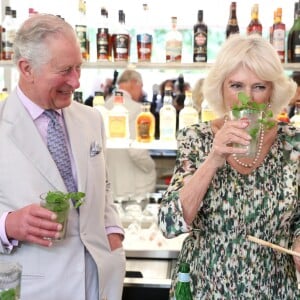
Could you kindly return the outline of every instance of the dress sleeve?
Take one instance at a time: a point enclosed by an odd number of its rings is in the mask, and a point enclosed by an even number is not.
[[[177,136],[178,147],[174,170],[172,178],[167,190],[163,196],[158,215],[158,220],[159,226],[163,234],[167,238],[172,238],[184,233],[190,232],[190,228],[186,223],[183,217],[183,213],[179,196],[179,191],[183,186],[186,178],[195,172],[199,164],[199,159],[201,156],[201,145],[199,142],[199,133],[201,136],[199,125],[196,125],[180,130]]]

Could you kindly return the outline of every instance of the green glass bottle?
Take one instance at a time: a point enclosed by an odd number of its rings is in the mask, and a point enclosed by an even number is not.
[[[182,262],[179,267],[178,277],[178,281],[175,288],[175,299],[178,300],[193,300],[192,295],[190,284],[190,276],[189,271],[190,273],[190,267],[188,263]]]

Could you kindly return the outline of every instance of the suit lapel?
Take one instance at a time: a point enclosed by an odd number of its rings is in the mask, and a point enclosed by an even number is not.
[[[88,153],[86,142],[84,138],[86,135],[85,129],[83,126],[85,120],[81,120],[81,116],[77,108],[75,103],[67,108],[63,109],[63,113],[66,127],[68,134],[74,161],[76,169],[78,186],[78,191],[86,191],[87,169],[87,163],[89,152]]]
[[[33,121],[26,110],[17,97],[15,91],[7,101],[7,108],[3,118],[11,124],[11,131],[10,138],[17,148],[19,148],[22,153],[43,176],[53,185],[55,189],[65,191],[65,186],[57,168]]]

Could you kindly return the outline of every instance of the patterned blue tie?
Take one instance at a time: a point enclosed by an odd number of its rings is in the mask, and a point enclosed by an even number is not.
[[[44,113],[49,119],[48,127],[47,132],[47,145],[48,149],[51,154],[53,159],[55,162],[60,173],[67,188],[68,192],[77,192],[77,186],[73,177],[72,172],[71,162],[66,143],[66,138],[62,127],[58,120],[58,113],[53,110],[45,110]]]

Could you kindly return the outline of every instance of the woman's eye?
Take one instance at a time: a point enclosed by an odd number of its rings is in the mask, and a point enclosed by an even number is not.
[[[239,89],[243,88],[242,87],[242,84],[236,83],[232,83],[231,85],[230,83],[230,88]]]
[[[262,85],[257,85],[252,88],[255,90],[261,90],[262,91],[266,89],[266,86]]]

